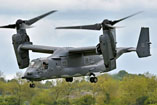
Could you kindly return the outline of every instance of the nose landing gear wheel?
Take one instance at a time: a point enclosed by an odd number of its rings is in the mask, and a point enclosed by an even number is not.
[[[98,81],[97,77],[91,77],[90,80],[91,83],[96,83]]]
[[[35,84],[34,83],[30,83],[29,87],[30,85],[30,88],[35,88]]]

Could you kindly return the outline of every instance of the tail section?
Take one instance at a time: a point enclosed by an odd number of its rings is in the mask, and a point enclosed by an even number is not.
[[[142,27],[141,30],[138,42],[136,50],[137,54],[139,58],[151,56],[150,51],[150,44],[151,44],[149,36],[149,28],[145,27]]]

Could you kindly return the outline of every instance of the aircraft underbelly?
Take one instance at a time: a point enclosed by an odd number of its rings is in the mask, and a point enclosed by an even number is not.
[[[91,74],[89,73],[100,72],[104,72],[105,71],[105,67],[103,61],[100,61],[99,63],[92,65],[83,66],[79,67],[67,67],[58,69],[53,71],[51,78],[61,78],[74,77],[85,76]]]
[[[64,78],[67,77],[74,77],[83,76],[87,75],[87,73],[96,69],[96,67],[89,67],[83,66],[85,67],[76,67],[68,68],[64,68],[61,74],[59,75]]]

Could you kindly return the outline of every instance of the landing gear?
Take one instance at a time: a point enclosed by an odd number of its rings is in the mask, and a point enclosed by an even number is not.
[[[90,82],[92,83],[96,83],[98,81],[97,77],[90,77]]]
[[[67,81],[65,82],[72,82],[73,80],[73,78],[71,77],[69,78],[64,79]]]
[[[90,74],[91,78],[90,76],[90,82],[92,83],[96,83],[98,80],[98,78],[94,76],[96,75],[93,73]]]
[[[29,87],[30,85],[30,88],[35,88],[35,84],[34,83],[30,83]]]

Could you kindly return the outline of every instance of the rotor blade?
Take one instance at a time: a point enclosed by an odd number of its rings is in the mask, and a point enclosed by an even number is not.
[[[93,30],[100,30],[101,28],[101,24],[96,24],[92,25],[88,25],[78,26],[74,26],[60,27],[56,27],[56,29],[80,29]]]
[[[9,24],[11,25],[1,26],[0,27],[1,28],[9,28],[14,29],[16,26],[16,24]]]
[[[124,28],[124,26],[114,26],[109,24],[105,24],[105,26],[111,29],[118,28]]]
[[[122,18],[118,20],[115,20],[111,22],[111,25],[113,25],[117,23],[126,19],[134,16],[143,12],[144,11],[140,11],[140,12],[135,13],[126,17]]]
[[[45,17],[51,14],[52,13],[56,12],[58,10],[55,10],[51,11],[42,15],[39,16],[31,19],[29,20],[25,20],[25,22],[27,25],[31,25],[36,22]]]
[[[33,28],[33,26],[28,25],[24,23],[23,23],[21,27],[21,29],[24,29]]]

